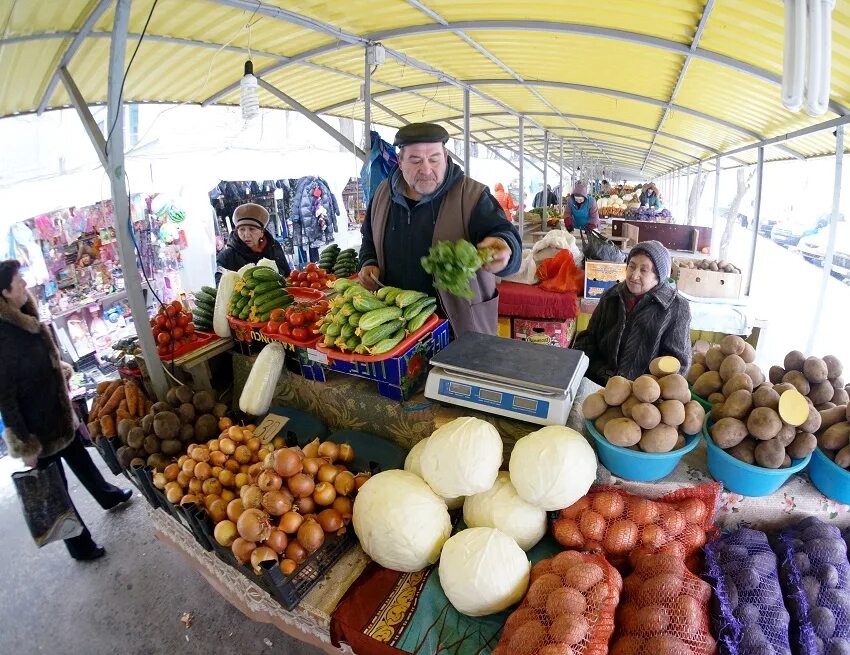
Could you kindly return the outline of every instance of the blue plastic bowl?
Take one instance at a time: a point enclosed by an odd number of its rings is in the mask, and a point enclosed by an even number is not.
[[[850,472],[840,467],[827,457],[820,448],[816,448],[812,456],[809,471],[809,475],[812,483],[821,493],[829,498],[844,504],[850,504]]]
[[[754,497],[770,495],[778,490],[787,480],[791,475],[804,469],[811,459],[811,454],[802,459],[792,460],[790,468],[781,469],[770,469],[745,463],[737,459],[716,445],[709,434],[710,413],[705,420],[703,432],[707,445],[707,460],[708,470],[713,479],[722,483],[727,490],[741,495]]]
[[[596,443],[596,449],[600,459],[605,467],[614,475],[628,480],[645,482],[659,480],[672,472],[685,454],[696,448],[700,440],[701,434],[686,436],[686,445],[680,449],[665,453],[647,453],[617,446],[611,443],[602,435],[598,431],[590,420],[585,420],[586,426]]]

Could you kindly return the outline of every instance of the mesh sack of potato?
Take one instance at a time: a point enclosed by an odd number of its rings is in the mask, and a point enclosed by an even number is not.
[[[741,528],[735,532],[708,543],[705,549],[706,577],[714,589],[713,614],[714,630],[721,655],[746,655],[750,653],[770,653],[774,655],[790,655],[789,632],[789,615],[785,608],[777,570],[777,560],[764,532],[747,528]]]
[[[847,556],[847,546],[838,528],[822,522],[814,517],[808,517],[797,524],[781,531],[774,545],[780,564],[780,580],[785,599],[785,604],[791,616],[791,648],[802,655],[839,655],[850,654],[850,567]]]
[[[624,580],[622,600],[615,618],[616,628],[610,655],[713,655],[716,651],[716,643],[710,632],[708,607],[711,596],[711,586],[687,570],[681,558],[668,554],[657,554],[643,557],[633,572]]]
[[[532,568],[530,588],[520,606],[508,617],[498,645],[493,651],[493,655],[602,655],[608,652],[608,642],[614,630],[614,617],[622,586],[621,576],[602,556],[565,551],[551,558],[541,561]]]
[[[602,554],[621,571],[627,571],[643,557],[657,552],[676,556],[688,562],[688,567],[697,572],[701,568],[700,553],[708,538],[714,533],[713,520],[720,487],[716,482],[681,489],[653,500],[634,495],[615,487],[594,487],[588,494],[568,508],[562,509],[552,524],[552,534],[564,548]]]

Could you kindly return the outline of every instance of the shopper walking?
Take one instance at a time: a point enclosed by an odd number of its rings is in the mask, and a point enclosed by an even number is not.
[[[5,424],[3,435],[11,455],[23,459],[28,466],[42,469],[62,458],[86,488],[104,509],[110,509],[128,500],[133,492],[115,486],[104,480],[75,431],[65,369],[69,367],[61,362],[58,351],[48,328],[39,321],[35,300],[27,291],[26,283],[20,275],[20,263],[14,260],[0,261],[0,360],[3,364],[4,374],[0,376],[0,408]],[[87,528],[78,536],[64,541],[72,558],[80,560],[96,559],[106,552],[94,542]],[[60,463],[59,469],[67,487],[64,471]]]
[[[237,228],[230,234],[225,248],[218,253],[217,258],[218,269],[215,274],[216,285],[224,270],[236,271],[248,264],[255,264],[261,259],[265,258],[275,261],[280,274],[285,277],[292,271],[282,247],[266,228],[270,217],[268,211],[260,205],[252,203],[245,203],[235,208],[232,218]]]

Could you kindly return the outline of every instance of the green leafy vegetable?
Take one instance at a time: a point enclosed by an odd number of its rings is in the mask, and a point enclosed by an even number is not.
[[[466,240],[453,241],[442,241],[431,247],[427,256],[421,259],[423,269],[434,276],[436,288],[444,290],[454,295],[468,299],[472,299],[473,295],[469,281],[482,265],[492,261],[496,250],[489,248],[477,248]]]

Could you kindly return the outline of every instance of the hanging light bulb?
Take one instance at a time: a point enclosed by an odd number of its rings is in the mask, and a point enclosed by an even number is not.
[[[250,59],[245,62],[244,71],[244,75],[240,83],[240,105],[243,119],[247,121],[256,118],[259,114],[258,82],[256,78],[253,74],[253,65]]]

